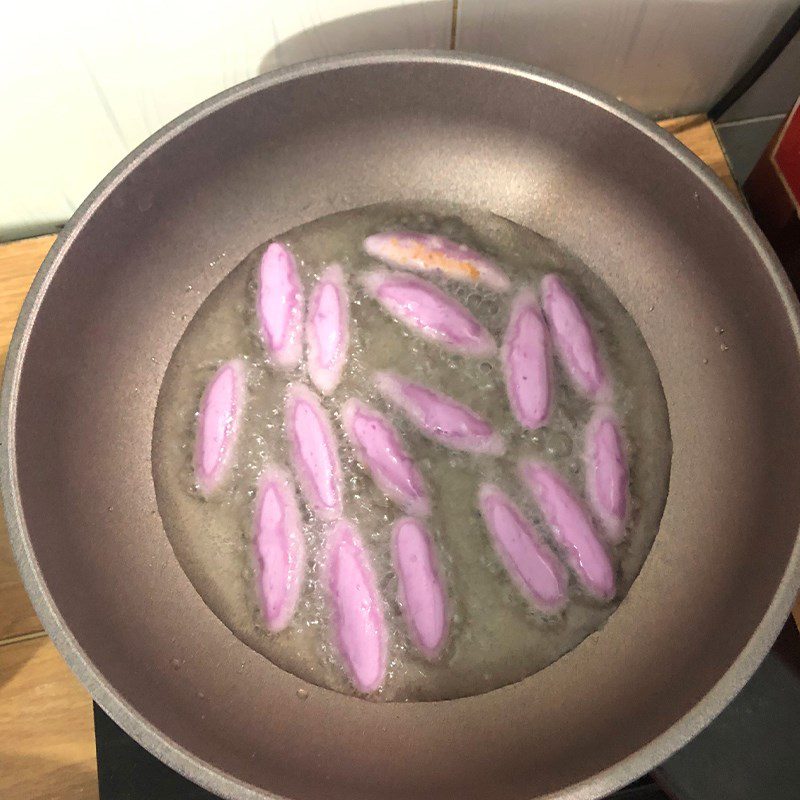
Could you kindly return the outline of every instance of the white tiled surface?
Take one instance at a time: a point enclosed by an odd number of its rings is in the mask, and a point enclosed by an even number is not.
[[[789,112],[800,94],[800,33],[797,33],[771,65],[756,81],[720,118],[720,123],[726,123],[785,114]]]
[[[104,175],[135,146],[168,121],[205,98],[271,68],[319,56],[381,48],[449,48],[453,7],[450,0],[417,3],[394,0],[144,0],[131,4],[91,0],[26,2],[0,3],[0,239],[35,233],[65,220]]]
[[[47,230],[64,221],[109,169],[152,132],[201,100],[268,69],[316,57],[360,50],[394,48],[449,48],[454,0],[141,0],[132,4],[101,0],[0,0],[0,240]],[[663,115],[706,109],[755,58],[795,7],[795,0],[458,0],[457,48],[498,55],[550,69],[605,90],[650,113]]]
[[[458,0],[457,49],[496,55],[549,69],[609,93],[656,117],[706,110],[749,68],[797,6],[796,0],[491,0]]]

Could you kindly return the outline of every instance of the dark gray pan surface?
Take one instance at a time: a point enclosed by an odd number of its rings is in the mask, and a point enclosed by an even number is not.
[[[800,373],[797,304],[772,255],[742,208],[692,155],[632,111],[547,75],[499,62],[426,53],[355,56],[302,66],[257,79],[210,100],[158,133],[115,170],[76,214],[48,257],[26,303],[11,347],[3,391],[3,493],[14,549],[37,611],[66,658],[103,707],[132,735],[171,765],[220,795],[241,798],[284,796],[311,800],[600,797],[663,760],[714,716],[751,675],[780,628],[799,585]],[[594,268],[632,314],[654,355],[667,398],[674,447],[669,498],[654,549],[628,596],[604,629],[547,669],[520,683],[477,697],[439,703],[373,704],[305,685],[244,646],[205,606],[179,567],[157,516],[149,461],[153,412],[163,372],[182,330],[205,296],[258,242],[316,216],[380,201],[428,198],[483,207],[550,236]]]

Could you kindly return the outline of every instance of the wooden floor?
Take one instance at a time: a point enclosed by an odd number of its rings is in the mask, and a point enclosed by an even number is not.
[[[5,533],[4,523],[0,522],[0,800],[68,800],[98,797],[92,721],[92,708],[89,696],[72,675],[43,631],[18,578]],[[0,359],[4,362],[14,324],[27,289],[55,237],[45,236],[0,246]],[[738,192],[712,126],[701,115],[666,121],[663,125],[710,166],[734,193]]]

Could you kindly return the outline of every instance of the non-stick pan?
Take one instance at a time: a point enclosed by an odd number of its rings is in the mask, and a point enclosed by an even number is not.
[[[693,155],[635,112],[567,81],[508,63],[448,54],[384,53],[316,62],[260,77],[211,99],[161,130],[115,169],[79,209],[50,252],[27,299],[10,350],[3,391],[2,490],[16,557],[37,612],[62,653],[102,707],[132,736],[177,770],[224,797],[314,800],[436,800],[552,797],[597,798],[652,768],[703,727],[743,685],[773,642],[800,584],[800,370],[797,304],[783,274],[743,207]],[[552,666],[516,684],[483,695],[444,702],[374,703],[307,685],[245,646],[209,611],[177,563],[157,512],[150,463],[155,403],[165,368],[185,326],[207,294],[256,245],[286,229],[329,213],[381,201],[439,199],[484,208],[543,233],[577,255],[605,280],[639,325],[661,374],[674,445],[668,501],[654,547],[627,597],[605,626]]]

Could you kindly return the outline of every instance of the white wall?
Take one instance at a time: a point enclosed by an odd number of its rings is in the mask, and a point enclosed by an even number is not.
[[[198,0],[140,0],[134,4],[91,0],[0,0],[0,240],[52,229],[70,215],[103,175],[144,138],[198,101],[268,69],[319,56],[361,50],[399,47],[447,49],[450,45],[454,0]],[[621,97],[648,112],[665,114],[707,108],[754,59],[795,7],[795,0],[458,0],[457,48],[498,55],[549,68]]]
[[[551,69],[581,82],[600,88],[655,117],[707,110],[757,58],[798,5],[794,0],[531,0],[459,0],[458,11],[457,48],[490,53]]]
[[[449,48],[453,12],[450,0],[418,4],[401,0],[204,0],[139,0],[133,3],[65,0],[0,2],[0,240],[50,229],[67,219],[93,187],[130,150],[171,119],[207,97],[271,68],[323,55],[378,48]],[[369,11],[385,14],[377,24]]]

